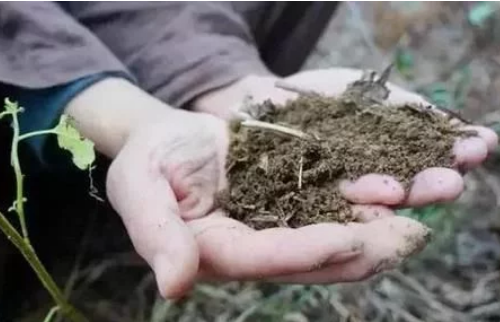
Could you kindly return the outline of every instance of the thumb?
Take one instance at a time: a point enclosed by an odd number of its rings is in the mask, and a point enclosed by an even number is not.
[[[144,144],[130,144],[125,146],[109,168],[107,179],[107,194],[111,204],[121,217],[131,240],[137,252],[149,265],[153,269],[161,296],[169,299],[181,297],[192,288],[198,270],[199,258],[197,245],[193,235],[180,217],[178,205],[174,194],[167,180],[163,177],[159,165],[149,158],[151,154],[144,150]]]

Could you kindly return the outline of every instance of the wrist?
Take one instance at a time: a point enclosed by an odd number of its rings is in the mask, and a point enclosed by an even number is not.
[[[108,78],[96,83],[80,93],[66,105],[65,112],[75,120],[75,126],[80,133],[94,143],[96,150],[113,159],[123,146],[129,136],[134,130],[171,112],[172,108],[145,92],[128,81],[120,78]]]

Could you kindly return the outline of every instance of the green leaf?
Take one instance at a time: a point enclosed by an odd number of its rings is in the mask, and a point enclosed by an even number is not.
[[[495,123],[489,127],[496,132],[496,133],[500,135],[500,123]]]
[[[456,82],[454,90],[454,102],[453,106],[457,109],[462,109],[464,108],[470,85],[472,79],[470,67],[468,65],[461,68],[458,72],[458,79]]]
[[[83,138],[73,125],[71,124],[70,119],[67,115],[62,115],[59,124],[54,128],[57,133],[57,138],[59,146],[71,153],[73,162],[79,169],[84,170],[89,169],[95,160],[95,155],[94,144],[90,140]]]
[[[410,218],[426,224],[430,224],[439,218],[443,216],[446,210],[445,206],[437,205],[432,205],[428,206],[415,208],[411,208],[401,209],[396,212],[399,216],[402,216]]]
[[[468,15],[468,19],[470,23],[474,26],[479,27],[483,27],[485,22],[494,14],[495,10],[495,5],[490,2],[481,2],[473,7],[469,12]]]
[[[423,94],[428,97],[431,102],[436,105],[446,107],[451,107],[453,100],[453,96],[444,83],[436,83],[422,90]]]
[[[11,101],[7,96],[4,100],[4,110],[1,114],[0,112],[0,118],[7,114],[14,114],[19,112],[23,112],[23,108],[19,106],[18,102],[15,102]]]
[[[408,50],[401,48],[397,48],[395,54],[395,64],[396,68],[400,74],[409,79],[413,77],[413,69],[415,64],[414,61],[414,57],[412,53]]]

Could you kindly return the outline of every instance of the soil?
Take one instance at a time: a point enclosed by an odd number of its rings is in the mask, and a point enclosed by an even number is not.
[[[377,81],[373,75],[357,80],[339,97],[330,97],[317,94],[304,94],[280,107],[268,101],[252,108],[256,126],[251,126],[253,121],[239,123],[235,128],[227,160],[228,188],[219,194],[219,204],[232,217],[256,229],[261,229],[281,226],[294,228],[321,222],[347,222],[356,220],[350,204],[340,193],[338,187],[340,180],[346,179],[354,180],[365,174],[374,173],[391,175],[401,182],[407,193],[415,174],[429,167],[455,167],[451,148],[458,136],[473,135],[460,130],[455,123],[450,122],[450,115],[436,113],[430,106],[416,105],[389,105],[385,100],[388,94],[383,73]],[[258,122],[264,122],[282,126],[299,134],[288,134],[278,130],[262,128]]]

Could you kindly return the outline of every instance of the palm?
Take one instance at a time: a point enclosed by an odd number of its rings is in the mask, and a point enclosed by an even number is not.
[[[359,280],[397,264],[424,246],[429,232],[424,226],[407,218],[397,217],[387,207],[362,205],[354,206],[360,222],[343,225],[329,223],[317,224],[296,229],[278,228],[256,231],[228,217],[219,210],[213,210],[214,193],[225,185],[224,162],[228,145],[228,136],[225,122],[212,116],[177,111],[132,135],[113,163],[108,174],[108,198],[122,218],[137,251],[154,270],[160,291],[166,298],[181,296],[198,280],[264,280],[301,283],[327,283]],[[430,169],[418,174],[406,205],[424,204],[456,198],[462,190],[463,182],[459,173],[449,169]],[[385,178],[378,174],[371,174],[353,183],[343,185],[341,189],[347,199],[359,204],[403,205],[402,189],[386,189]],[[479,127],[481,138],[456,144],[455,153],[460,164],[469,166],[478,165],[486,156],[489,149],[495,148],[497,137],[488,130]],[[331,77],[328,70],[299,74],[287,80],[315,90],[333,94],[341,92],[345,81],[360,75],[349,72],[342,78],[336,69],[335,77]],[[289,93],[274,89],[264,93],[262,98],[291,97]],[[407,99],[416,97],[401,90],[394,90],[393,99]],[[342,84],[332,85],[331,79],[343,79]],[[400,184],[391,180],[393,187]]]
[[[358,207],[356,212],[364,223],[346,225],[330,224],[321,224],[295,229],[279,228],[257,231],[227,217],[220,211],[212,209],[215,191],[224,187],[224,163],[228,141],[225,122],[210,116],[177,112],[161,121],[132,135],[113,163],[108,173],[107,189],[110,201],[122,218],[137,252],[145,259],[155,272],[159,288],[164,296],[171,297],[183,295],[197,279],[221,280],[262,279],[281,281],[328,282],[358,280],[376,272],[385,265],[394,265],[423,246],[428,233],[427,229],[418,223],[405,218],[395,218],[388,209],[381,207]]]

